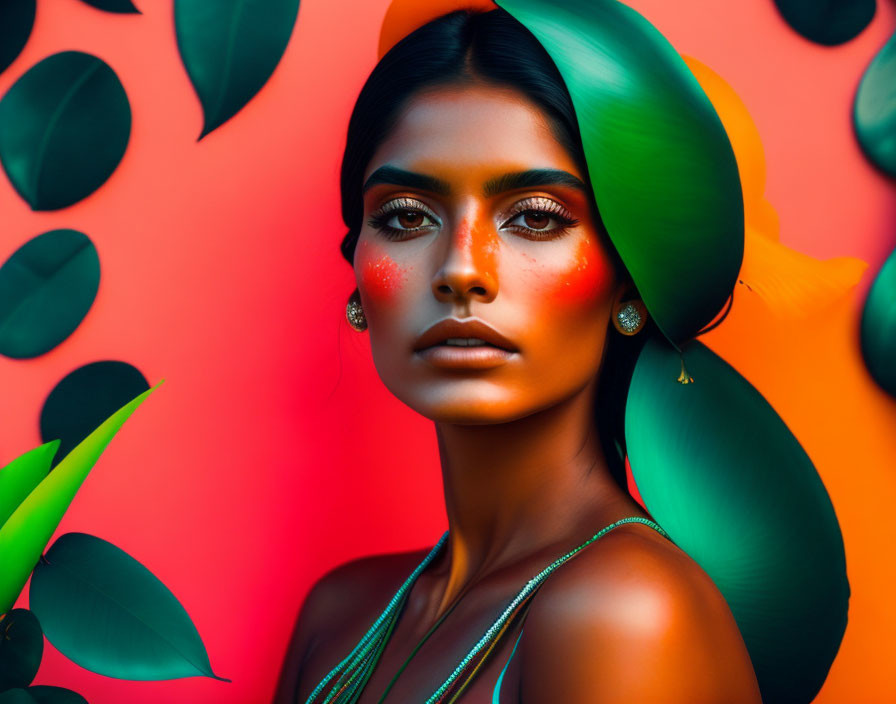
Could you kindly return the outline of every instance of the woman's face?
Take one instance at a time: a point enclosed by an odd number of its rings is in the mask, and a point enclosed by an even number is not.
[[[600,366],[612,306],[621,293],[590,212],[582,173],[553,135],[546,117],[523,95],[509,88],[478,85],[445,87],[420,94],[410,102],[391,133],[374,154],[364,175],[364,222],[354,257],[354,268],[378,374],[398,399],[432,420],[464,424],[494,423],[514,420],[563,401],[594,382]],[[485,323],[494,333],[475,326]]]

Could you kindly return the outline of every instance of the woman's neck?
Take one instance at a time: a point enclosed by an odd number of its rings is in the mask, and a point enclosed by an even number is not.
[[[444,559],[440,559],[435,571],[447,581],[438,612],[444,610],[468,584],[498,566],[507,564],[591,527],[599,531],[596,521],[609,509],[631,500],[612,479],[593,424],[593,383],[564,402],[512,422],[500,424],[466,425],[438,423],[436,428],[440,452],[449,536]]]

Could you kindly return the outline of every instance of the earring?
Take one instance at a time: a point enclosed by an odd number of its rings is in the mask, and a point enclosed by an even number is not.
[[[367,322],[361,305],[359,291],[356,289],[351,295],[346,307],[346,317],[351,327],[358,332],[364,332],[367,328]]]
[[[642,329],[646,322],[647,314],[646,309],[642,301],[638,299],[634,299],[619,305],[613,316],[613,323],[617,330],[624,335],[631,336],[636,334]]]

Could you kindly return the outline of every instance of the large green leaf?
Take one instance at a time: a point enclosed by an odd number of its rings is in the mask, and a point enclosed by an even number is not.
[[[98,289],[100,276],[100,262],[95,247],[85,234],[71,229],[59,229],[46,232],[33,238],[13,253],[0,269],[0,354],[15,358],[31,358],[45,353],[61,343],[77,328],[91,307]]]
[[[126,362],[106,360],[87,364],[71,372],[58,383],[49,394],[42,408],[39,422],[42,439],[60,438],[61,443],[53,465],[58,464],[64,456],[106,418],[128,401],[149,388],[149,384],[141,372]]]
[[[690,338],[721,310],[733,290],[743,257],[744,223],[742,192],[735,157],[724,128],[709,99],[677,51],[643,16],[616,0],[497,0],[497,4],[526,26],[546,49],[563,76],[575,109],[596,204],[611,239],[635,283],[647,309],[663,333],[675,343]]]
[[[59,440],[53,440],[37,447],[21,455],[0,470],[0,529],[6,521],[21,503],[47,474],[59,445]]]
[[[27,687],[33,680],[39,668],[43,652],[43,634],[37,619],[33,613],[26,609],[13,609],[0,617],[0,692],[12,688]]]
[[[0,572],[0,613],[7,611],[12,607],[20,592],[80,486],[107,445],[125,421],[150,393],[162,383],[162,381],[136,397],[114,413],[72,450],[40,483],[15,510],[0,530],[0,563],[4,566]]]
[[[4,71],[17,57],[27,42],[32,30],[35,16],[36,0],[3,0],[0,4],[0,72]]]
[[[656,339],[647,341],[636,364],[626,405],[626,443],[634,479],[647,508],[672,539],[710,575],[730,606],[749,651],[765,704],[810,702],[821,687],[838,650],[846,627],[849,594],[842,535],[830,498],[809,457],[776,412],[747,380],[699,341],[684,346],[684,364],[695,381],[688,384],[677,383],[682,358],[667,344]]]
[[[237,113],[264,85],[275,69],[286,47],[298,14],[299,0],[217,0],[211,3],[206,0],[175,0],[175,24],[178,46],[183,63],[203,107],[204,125],[199,140]]]
[[[876,0],[775,0],[775,4],[785,20],[797,33],[814,42],[829,46],[841,44],[852,39],[862,32],[872,19],[876,9]]]
[[[126,92],[114,71],[98,57],[79,51],[64,51],[43,59],[16,81],[0,101],[0,160],[14,188],[34,211],[53,210],[68,206],[88,196],[108,179],[123,157],[130,136],[131,114]]]
[[[108,12],[119,13],[135,13],[140,14],[140,12],[130,0],[82,0],[92,6]]]
[[[202,675],[223,680],[212,672],[207,652],[195,627],[184,608],[167,587],[139,562],[116,546],[95,536],[82,533],[66,533],[57,540],[33,573],[29,595],[31,608],[38,615],[48,640],[75,663],[93,672],[111,677],[133,680],[162,680]]]
[[[868,370],[879,385],[891,395],[896,397],[896,249],[887,259],[870,288],[863,310],[860,327],[861,350]]]
[[[896,33],[894,33],[868,66],[856,92],[853,113],[853,125],[860,145],[866,155],[874,164],[892,177],[896,177]]]
[[[52,686],[35,686],[24,689],[13,689],[0,694],[0,704],[88,704],[87,700],[80,695],[70,690]]]

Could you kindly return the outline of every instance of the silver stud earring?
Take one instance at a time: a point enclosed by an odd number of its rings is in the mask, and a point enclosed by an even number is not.
[[[356,289],[350,297],[346,307],[346,317],[351,327],[358,332],[364,332],[367,328],[367,322],[361,305],[359,293]]]
[[[646,310],[642,301],[638,300],[624,302],[617,310],[614,316],[614,324],[617,330],[623,334],[631,336],[637,334],[643,327],[646,321]]]

